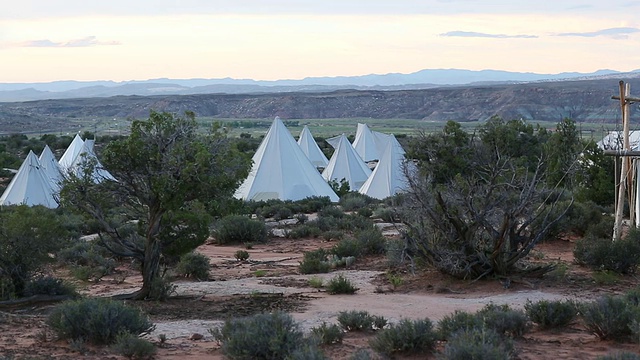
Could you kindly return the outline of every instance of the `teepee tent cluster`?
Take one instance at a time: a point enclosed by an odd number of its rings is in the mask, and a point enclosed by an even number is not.
[[[93,149],[94,140],[83,141],[80,136],[76,136],[64,153],[60,160],[56,161],[55,156],[47,145],[38,158],[31,150],[0,198],[0,205],[26,205],[31,206],[40,205],[52,208],[58,208],[57,197],[60,189],[64,174],[69,173],[79,175],[86,162],[90,161],[95,165],[92,177],[97,182],[106,179],[115,180],[112,176],[104,169],[98,160]]]
[[[299,138],[298,143],[302,150],[312,163],[312,164],[318,168],[324,168],[328,166],[329,161],[317,144],[312,135],[307,125],[305,125],[301,133]]]
[[[405,153],[395,136],[392,135],[386,140],[387,146],[382,155],[379,162],[367,180],[359,190],[360,193],[379,199],[383,199],[402,191],[408,187],[408,180],[405,172],[405,168],[408,164],[405,159]]]
[[[344,134],[342,134],[339,139],[338,143],[328,165],[324,170],[322,174],[323,178],[328,181],[333,180],[339,182],[345,179],[349,184],[351,191],[357,191],[363,185],[370,175],[371,171],[357,153]]]

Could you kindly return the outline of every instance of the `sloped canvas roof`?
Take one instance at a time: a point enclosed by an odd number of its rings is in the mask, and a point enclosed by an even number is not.
[[[276,117],[268,132],[253,157],[253,165],[249,175],[237,190],[234,196],[241,199],[258,201],[271,199],[290,200],[298,200],[313,196],[328,196],[332,202],[337,202],[339,198],[310,161],[280,119]]]
[[[50,148],[46,145],[42,152],[39,158],[39,163],[43,170],[46,178],[50,181],[51,185],[55,192],[59,192],[62,180],[62,174],[60,170],[58,162]]]
[[[380,160],[380,154],[376,145],[376,140],[373,133],[366,124],[358,123],[357,128],[355,139],[353,143],[353,146],[355,150],[365,162],[376,160]]]
[[[408,185],[408,181],[404,172],[404,162],[405,164],[404,150],[392,134],[390,136],[387,147],[378,164],[370,176],[360,189],[359,192],[378,199],[383,199],[393,195],[406,189]]]
[[[325,168],[329,162],[329,161],[319,147],[313,137],[307,125],[305,125],[301,133],[299,138],[298,143],[302,150],[307,156],[313,165],[317,167]]]
[[[83,144],[82,148],[74,159],[69,168],[77,176],[81,176],[83,167],[91,161],[95,161],[95,165],[92,178],[95,182],[100,182],[106,180],[115,180],[113,176],[105,169],[98,159],[93,149],[94,147],[95,140],[91,140],[87,139]]]
[[[84,144],[84,142],[80,136],[77,133],[73,140],[60,159],[59,162],[60,169],[64,172],[68,171],[79,152],[81,151]]]
[[[17,174],[13,177],[10,183],[0,198],[0,205],[18,205],[22,204],[30,206],[41,205],[51,208],[57,208],[58,204],[54,198],[54,191],[42,168],[40,166],[38,159],[31,150],[20,167]]]
[[[623,148],[623,131],[610,131],[604,138],[597,143],[597,145],[600,149],[607,150],[617,150]],[[640,150],[640,133],[639,129],[634,131],[630,131],[629,136],[630,149],[635,151]]]
[[[329,163],[321,175],[326,181],[335,180],[339,182],[344,179],[348,182],[352,191],[357,191],[364,183],[368,178],[371,173],[371,171],[357,153],[349,142],[346,136],[342,134]]]

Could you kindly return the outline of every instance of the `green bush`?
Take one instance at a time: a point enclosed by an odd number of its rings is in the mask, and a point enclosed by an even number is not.
[[[246,250],[239,250],[234,253],[234,258],[239,261],[245,261],[249,259],[250,255]]]
[[[341,209],[336,206],[332,205],[323,208],[319,211],[318,216],[322,218],[328,218],[326,217],[341,219],[339,218],[344,218],[345,214]]]
[[[176,272],[180,275],[187,276],[195,278],[199,280],[207,280],[209,277],[210,263],[210,259],[206,256],[194,251],[189,253],[182,255],[176,267]]]
[[[432,323],[429,319],[419,320],[413,320],[403,319],[398,324],[392,325],[387,329],[380,331],[374,338],[370,340],[370,345],[374,350],[389,356],[397,353],[408,354],[424,353],[433,350],[435,346],[437,337]]]
[[[332,253],[341,258],[346,257],[352,256],[356,257],[360,255],[362,251],[362,244],[359,240],[347,238],[339,241],[331,250]]]
[[[317,237],[321,235],[321,229],[317,227],[315,222],[310,222],[305,224],[296,226],[287,233],[287,238],[295,239]]]
[[[494,330],[501,335],[509,335],[513,337],[521,337],[527,330],[527,316],[523,311],[511,309],[507,304],[501,305],[489,304],[475,314],[483,321],[486,327]]]
[[[215,229],[215,237],[218,244],[239,244],[251,242],[252,243],[264,243],[267,239],[267,230],[265,224],[261,221],[257,220],[253,220],[245,216],[233,215],[221,218]]]
[[[357,210],[357,215],[361,217],[368,218],[369,218],[373,215],[373,211],[368,207],[364,207]]]
[[[42,276],[29,280],[25,285],[24,291],[23,295],[26,297],[36,295],[66,295],[74,297],[78,295],[74,287],[60,279],[48,276]]]
[[[358,210],[367,206],[369,202],[367,200],[367,196],[356,192],[352,193],[348,193],[340,198],[339,204],[344,211],[353,211]]]
[[[322,344],[328,345],[333,344],[341,343],[344,337],[344,333],[341,327],[335,324],[329,325],[324,322],[319,326],[311,329],[312,334],[318,338]]]
[[[326,289],[329,294],[353,294],[359,290],[346,278],[342,274],[332,278],[327,284]]]
[[[112,350],[116,353],[130,359],[136,358],[137,359],[144,359],[149,358],[156,353],[156,348],[153,343],[127,332],[124,332],[117,335],[115,342],[112,346]]]
[[[277,312],[270,314],[260,314],[249,317],[226,320],[221,329],[213,329],[209,331],[216,340],[220,341],[223,354],[230,359],[271,359],[275,360],[287,358],[305,343],[303,333],[290,315],[285,313]]]
[[[443,351],[444,358],[448,360],[488,359],[497,360],[501,359],[508,360],[512,358],[513,352],[513,345],[511,341],[502,337],[493,330],[474,327],[454,333],[449,339]]]
[[[288,219],[292,217],[293,216],[293,212],[289,207],[283,206],[278,208],[273,216],[274,220],[279,221],[279,220]]]
[[[356,234],[356,240],[360,244],[363,254],[384,254],[386,250],[386,239],[378,229],[373,228],[361,231]]]
[[[592,332],[599,338],[603,340],[612,339],[617,340],[627,337],[631,335],[631,326],[634,320],[640,319],[637,307],[633,305],[623,297],[610,296],[609,295],[601,297],[590,303],[580,305],[580,313],[587,329]]]
[[[327,358],[322,350],[312,341],[305,339],[302,344],[295,349],[285,360],[327,360]]]
[[[374,316],[370,315],[367,311],[360,311],[353,310],[349,311],[341,311],[338,315],[337,320],[342,328],[347,331],[365,331],[374,330]]]
[[[338,240],[342,240],[344,236],[344,232],[343,231],[335,230],[328,230],[330,231],[326,231],[322,232],[321,237],[327,241]]]
[[[312,251],[304,252],[303,257],[303,261],[299,265],[299,270],[301,274],[305,274],[326,273],[330,271],[330,265],[327,256],[327,252],[323,249],[320,249]]]
[[[452,335],[458,332],[478,328],[484,328],[484,320],[474,314],[463,311],[457,310],[454,313],[447,315],[438,322],[438,331],[439,339],[444,340],[450,339]]]
[[[555,301],[541,300],[534,303],[528,300],[524,307],[525,311],[530,320],[544,329],[555,328],[560,328],[568,325],[573,321],[577,314],[577,308],[575,303],[569,300],[563,301]]]
[[[73,340],[84,339],[94,344],[112,344],[120,333],[127,332],[137,336],[152,331],[154,326],[142,311],[113,300],[102,298],[88,298],[63,303],[55,307],[48,317],[47,322],[60,338]]]
[[[381,206],[374,210],[372,217],[379,218],[386,222],[392,223],[395,222],[396,213],[394,209],[389,207],[383,206]]]
[[[596,360],[640,360],[640,355],[634,353],[621,351],[619,351],[606,355],[597,357]]]
[[[607,270],[622,274],[634,274],[640,262],[640,231],[633,228],[625,238],[614,241],[610,239],[601,239],[588,236],[577,241],[574,250],[574,256],[577,262],[581,264],[586,265],[595,270]]]

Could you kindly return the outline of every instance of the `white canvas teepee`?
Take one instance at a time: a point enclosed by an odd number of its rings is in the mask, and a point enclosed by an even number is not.
[[[95,140],[91,140],[87,139],[83,144],[81,149],[72,162],[68,171],[72,171],[77,176],[82,176],[84,167],[92,163],[94,167],[91,176],[94,182],[98,183],[105,180],[116,180],[102,165],[98,159],[93,149],[94,147]]]
[[[299,138],[298,143],[302,150],[307,156],[313,165],[320,168],[325,168],[329,162],[329,161],[319,147],[313,137],[307,125],[305,125],[301,133]]]
[[[404,190],[408,187],[408,182],[404,170],[405,162],[404,151],[401,146],[395,138],[395,136],[391,135],[387,147],[378,164],[370,176],[360,189],[359,192],[366,195],[379,199],[383,199],[393,195]]]
[[[11,181],[0,198],[0,205],[18,205],[22,204],[30,206],[41,205],[51,208],[57,208],[58,204],[55,200],[54,195],[54,191],[42,168],[40,166],[38,159],[34,153],[30,151],[27,157],[20,167],[17,174],[13,177]]]
[[[50,181],[52,187],[56,193],[59,192],[63,178],[59,166],[58,162],[55,157],[48,145],[46,145],[41,154],[39,158],[39,163],[43,170],[46,178]]]
[[[340,181],[344,179],[348,182],[352,191],[356,191],[361,187],[371,174],[371,171],[357,153],[349,142],[346,136],[342,134],[329,163],[322,174],[323,178],[328,181],[333,180]]]
[[[241,199],[258,201],[271,199],[290,200],[298,200],[313,196],[328,196],[332,202],[337,202],[339,198],[323,178],[307,157],[280,119],[276,117],[268,132],[253,157],[253,165],[249,175],[238,189],[234,196]]]
[[[84,142],[82,138],[77,134],[76,135],[73,140],[60,159],[59,164],[60,168],[63,173],[67,171],[71,166],[73,162],[82,149]]]
[[[357,128],[355,139],[353,143],[354,150],[361,156],[362,160],[366,162],[380,159],[381,154],[378,149],[375,138],[373,133],[366,124],[358,123]]]

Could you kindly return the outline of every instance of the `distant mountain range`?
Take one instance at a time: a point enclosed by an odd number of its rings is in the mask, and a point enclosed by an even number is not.
[[[44,83],[0,83],[0,102],[16,102],[36,100],[104,97],[137,95],[142,96],[165,95],[229,94],[255,94],[293,92],[327,92],[350,89],[359,90],[407,90],[469,85],[473,86],[569,80],[591,80],[617,78],[640,77],[640,69],[625,73],[612,70],[601,70],[591,73],[568,72],[556,74],[543,74],[487,70],[477,71],[454,69],[427,69],[408,74],[393,73],[380,75],[325,77],[311,77],[298,80],[286,80],[264,81],[226,78],[220,79],[155,79],[140,81],[59,81]]]

